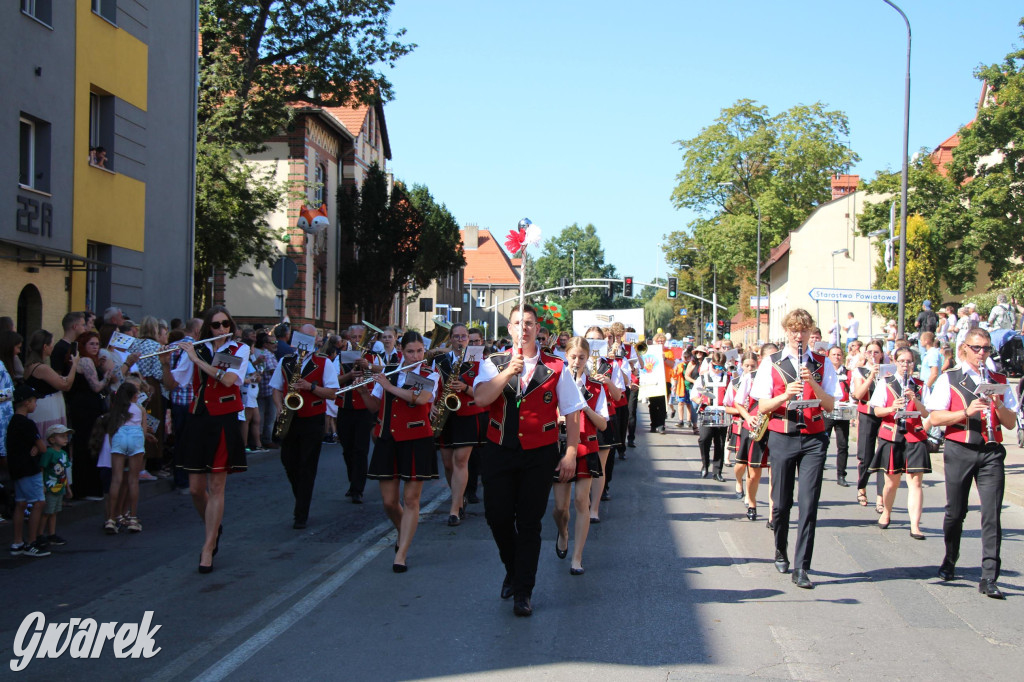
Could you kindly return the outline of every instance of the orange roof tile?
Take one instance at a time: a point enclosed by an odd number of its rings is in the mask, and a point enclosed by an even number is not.
[[[501,246],[497,242],[489,230],[479,229],[478,249],[464,249],[466,264],[464,271],[464,281],[473,280],[474,284],[518,285],[519,281],[518,272],[514,267],[512,261]],[[460,238],[465,239],[465,230],[460,230]]]

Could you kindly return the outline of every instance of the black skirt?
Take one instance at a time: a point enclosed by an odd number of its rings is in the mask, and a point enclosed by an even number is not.
[[[241,437],[242,422],[238,420],[238,413],[232,412],[224,415],[214,416],[207,413],[187,415],[177,441],[176,449],[179,459],[179,467],[189,473],[235,473],[247,470],[246,454]]]
[[[598,442],[599,449],[614,447],[620,445],[620,440],[618,436],[618,431],[616,418],[613,414],[607,421],[606,429],[597,432]]]
[[[603,476],[603,471],[601,466],[599,454],[596,452],[576,457],[576,474],[571,478],[569,482],[573,482],[579,479],[592,478],[598,478]],[[559,475],[556,468],[553,478],[554,483],[559,482]]]
[[[440,445],[444,448],[474,447],[482,444],[485,439],[489,413],[485,411],[477,415],[461,416],[457,414],[449,415],[440,436]]]
[[[389,437],[377,439],[374,445],[373,453],[367,473],[367,478],[377,480],[389,480],[420,481],[438,479],[437,453],[432,436],[404,441],[396,441]]]
[[[741,427],[741,441],[736,457],[736,461],[747,465],[753,468],[770,468],[769,460],[768,441],[768,436],[767,434],[759,441],[754,440],[750,431],[744,427]]]
[[[870,472],[882,471],[888,474],[915,473],[931,473],[932,469],[930,455],[928,451],[926,442],[909,442],[905,441],[897,443],[879,439],[876,451],[869,467]]]

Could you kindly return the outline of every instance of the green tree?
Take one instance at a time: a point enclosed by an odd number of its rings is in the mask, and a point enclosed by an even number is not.
[[[962,229],[948,236],[959,241],[961,250],[990,264],[993,282],[1018,267],[1024,253],[1024,230],[1021,223],[1024,218],[1024,193],[1021,188],[1024,177],[1024,48],[1009,52],[1002,63],[979,68],[974,75],[988,84],[991,101],[981,108],[973,122],[959,131],[960,143],[954,151],[950,168],[952,180],[962,186],[959,201],[966,205],[970,221],[959,225]],[[974,284],[977,267],[972,270],[959,273],[964,279],[962,291]],[[1024,18],[1019,25],[1024,28]]]
[[[388,19],[393,0],[306,0],[297,3],[280,0],[200,0],[199,91],[197,119],[197,189],[195,277],[196,309],[202,309],[210,299],[206,281],[211,268],[223,269],[233,277],[245,263],[268,264],[277,257],[276,243],[284,236],[269,229],[265,216],[284,201],[288,192],[306,189],[281,186],[270,178],[248,169],[239,154],[260,151],[266,140],[288,126],[295,103],[336,106],[387,101],[392,97],[392,86],[381,70],[412,50],[414,45],[399,42],[405,31],[389,32]]]
[[[338,221],[342,247],[343,261],[339,276],[339,289],[345,298],[359,307],[361,315],[370,322],[385,319],[396,293],[415,277],[420,255],[420,237],[423,232],[424,220],[408,198],[402,186],[396,183],[389,194],[387,177],[375,163],[368,171],[361,188],[338,189]]]
[[[414,270],[410,279],[414,286],[420,289],[429,285],[432,281],[467,265],[461,243],[459,223],[444,204],[437,204],[427,187],[420,184],[414,184],[405,195],[419,214],[423,222],[418,244],[418,251]]]
[[[906,309],[908,328],[913,330],[913,321],[924,300],[938,301],[943,299],[940,294],[943,268],[942,255],[946,250],[936,248],[938,230],[933,229],[925,219],[918,215],[908,217],[907,230]],[[896,290],[899,285],[899,266],[887,271],[883,258],[876,265],[876,286],[881,289]],[[898,306],[893,304],[875,304],[874,308],[881,315],[896,320],[898,313]]]
[[[756,262],[757,206],[762,210],[762,258],[817,207],[831,198],[829,180],[834,174],[846,172],[860,158],[843,143],[849,135],[847,115],[840,111],[828,110],[823,104],[797,105],[773,117],[766,107],[746,98],[722,110],[714,122],[693,138],[676,141],[683,153],[683,166],[671,197],[676,208],[689,208],[701,214],[682,231],[670,235],[666,253],[672,261],[681,259],[680,244],[697,248],[698,256],[693,263],[709,291],[716,271],[720,298],[734,304],[742,280],[753,281]]]
[[[563,319],[561,329],[571,329],[572,311],[577,310],[599,309],[618,307],[635,307],[635,303],[620,296],[610,299],[607,294],[607,286],[601,283],[580,281],[587,278],[616,278],[614,265],[605,263],[605,254],[593,223],[582,227],[575,223],[564,228],[558,235],[548,238],[543,244],[540,255],[534,259],[527,251],[527,291],[559,286],[560,281],[564,277],[571,285],[573,281],[573,254],[575,251],[575,281],[581,285],[598,284],[599,288],[582,287],[573,290],[568,298],[563,298],[558,291],[538,297],[545,301],[555,301],[561,304],[566,313]]]

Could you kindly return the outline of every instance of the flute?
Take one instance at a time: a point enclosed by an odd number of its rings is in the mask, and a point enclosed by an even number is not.
[[[340,395],[349,391],[371,383],[376,379],[370,378],[340,389],[336,393],[335,395]],[[383,376],[390,376],[404,370],[408,370],[416,367],[422,364],[424,361],[422,360],[410,365],[401,366],[394,370],[384,373]]]
[[[178,341],[167,346],[161,350],[143,355],[139,357],[140,360],[159,355],[176,350],[178,350],[178,345],[183,341]],[[215,341],[224,338],[234,336],[234,332],[230,332],[218,336],[193,342],[194,345]]]

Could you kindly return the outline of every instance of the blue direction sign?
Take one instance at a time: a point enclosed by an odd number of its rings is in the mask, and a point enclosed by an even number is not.
[[[810,298],[815,301],[832,301],[850,303],[887,303],[894,304],[898,303],[898,291],[892,290],[850,289],[824,288],[813,288],[809,293]]]

